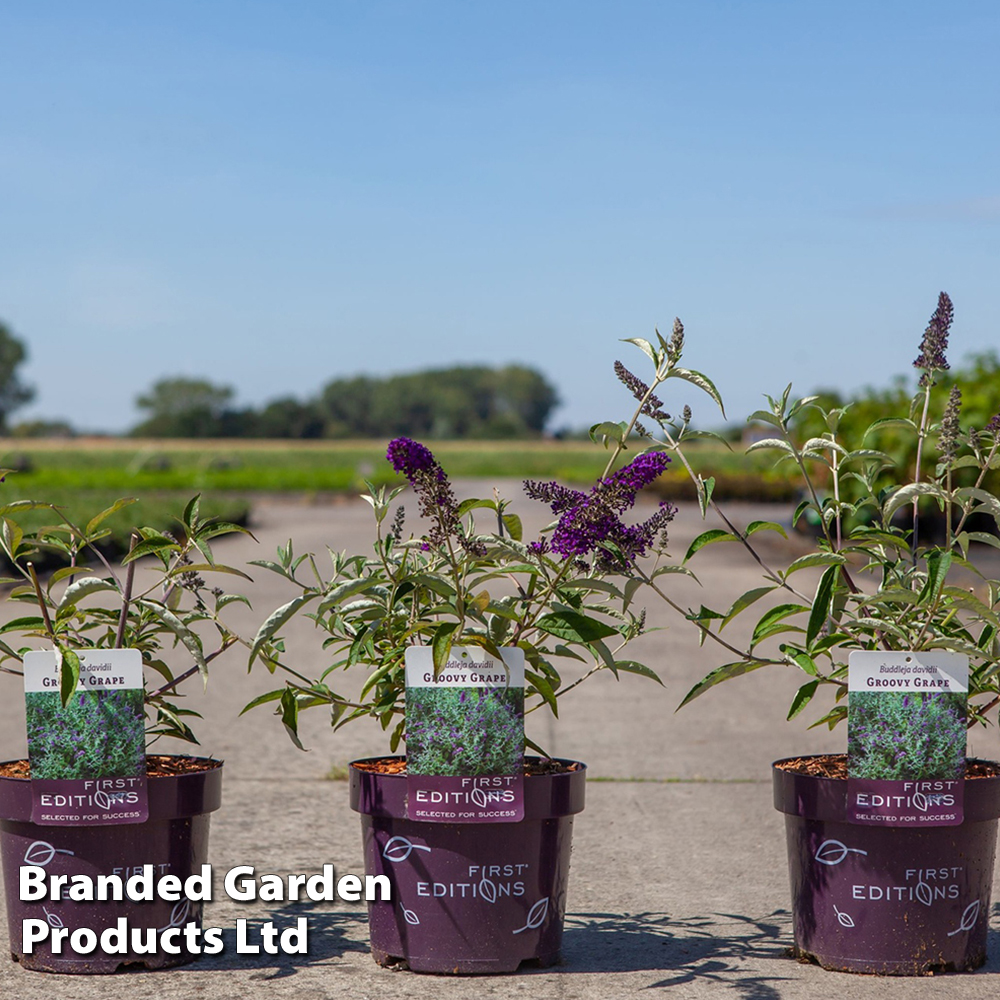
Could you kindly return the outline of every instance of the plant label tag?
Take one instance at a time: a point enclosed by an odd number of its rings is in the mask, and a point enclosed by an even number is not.
[[[454,823],[518,822],[523,819],[524,653],[517,647],[503,647],[501,660],[480,647],[453,647],[446,663],[435,675],[431,646],[416,646],[406,649],[405,664],[406,692],[407,812],[409,820]]]
[[[968,695],[968,658],[961,654],[933,650],[924,652],[858,651],[850,653],[848,684],[848,821],[858,824],[913,828],[960,825],[963,821]]]
[[[91,826],[142,823],[148,818],[145,741],[144,685],[141,652],[136,649],[90,649],[77,652],[80,663],[79,682],[66,707],[62,707],[60,658],[55,651],[31,651],[23,657],[28,748],[31,773],[32,823],[56,826]]]

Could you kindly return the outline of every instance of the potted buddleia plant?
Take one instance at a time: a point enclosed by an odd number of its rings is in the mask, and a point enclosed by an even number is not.
[[[50,504],[18,500],[0,507],[0,547],[8,565],[8,601],[18,608],[0,627],[0,672],[25,678],[29,759],[0,763],[0,831],[11,953],[26,969],[70,973],[108,973],[125,964],[159,968],[190,962],[201,950],[183,931],[201,923],[201,904],[182,897],[179,902],[92,902],[73,898],[24,900],[19,895],[19,871],[22,865],[38,866],[48,875],[133,874],[152,864],[155,875],[191,876],[206,862],[210,813],[220,805],[222,762],[212,758],[153,752],[157,740],[167,737],[198,745],[190,723],[199,713],[182,702],[180,686],[195,679],[206,680],[210,664],[240,639],[222,617],[226,606],[247,599],[209,585],[205,578],[221,573],[246,577],[243,572],[216,562],[210,545],[216,537],[246,530],[235,524],[202,517],[197,496],[182,511],[173,530],[137,526],[130,531],[131,545],[118,567],[106,555],[108,519],[135,501],[124,498],[79,526]],[[115,927],[125,917],[127,932],[108,949],[89,939]],[[26,948],[22,928],[29,928],[33,946]],[[162,945],[168,931],[177,939]]]
[[[638,524],[623,519],[641,489],[660,476],[670,458],[650,453],[617,468],[614,457],[592,488],[579,491],[554,482],[525,482],[526,501],[548,504],[556,519],[537,539],[524,537],[521,517],[514,505],[500,496],[459,501],[443,468],[424,444],[402,437],[388,445],[387,460],[409,484],[423,520],[415,533],[406,532],[401,487],[370,489],[363,499],[372,507],[372,546],[361,553],[332,553],[328,570],[287,544],[273,561],[256,562],[286,579],[291,598],[262,622],[249,657],[284,680],[246,708],[272,704],[294,741],[301,711],[323,707],[337,729],[362,719],[375,720],[386,733],[390,755],[405,746],[406,754],[353,762],[350,769],[351,806],[361,813],[367,872],[389,878],[392,898],[369,900],[371,948],[376,961],[428,972],[510,972],[527,959],[550,965],[560,953],[573,816],[583,809],[585,768],[581,762],[553,759],[523,731],[523,716],[539,709],[557,714],[565,696],[593,675],[632,673],[655,679],[655,672],[627,655],[627,645],[643,631],[644,615],[632,606],[631,572],[636,560],[660,542],[674,511],[666,502]],[[288,621],[302,612],[313,618],[325,668],[315,676],[303,673],[301,659],[283,637]],[[358,696],[345,694],[346,673],[365,675]]]
[[[835,726],[849,719],[849,756],[790,758],[773,765],[775,804],[786,816],[797,953],[832,969],[915,975],[938,969],[973,969],[985,961],[1000,790],[996,765],[965,760],[965,728],[985,724],[1000,702],[999,581],[982,576],[978,551],[999,547],[1000,506],[995,483],[1000,461],[1000,415],[979,429],[963,424],[961,386],[946,383],[946,351],[953,312],[951,300],[942,292],[913,363],[921,375],[914,396],[903,412],[881,415],[860,434],[851,434],[848,407],[822,408],[817,397],[793,398],[790,386],[749,418],[768,430],[747,452],[772,452],[787,475],[798,476],[804,497],[791,518],[793,526],[812,518],[815,547],[786,566],[772,566],[756,544],[758,531],[785,531],[777,521],[738,527],[714,497],[714,477],[695,471],[686,454],[687,423],[664,420],[656,391],[679,369],[682,343],[636,341],[654,367],[648,383],[621,367],[618,375],[633,392],[652,430],[648,446],[667,449],[692,475],[703,516],[712,510],[722,522],[696,536],[676,569],[691,569],[707,545],[742,546],[761,568],[760,585],[723,603],[687,608],[640,561],[634,576],[696,627],[722,662],[687,693],[685,706],[717,685],[770,666],[802,672],[787,718],[822,704],[817,725]],[[750,643],[737,641],[727,627],[751,619]]]

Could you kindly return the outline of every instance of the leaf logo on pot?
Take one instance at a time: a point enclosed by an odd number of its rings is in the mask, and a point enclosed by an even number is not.
[[[529,911],[525,926],[513,931],[513,934],[518,934],[524,931],[540,927],[544,922],[548,914],[549,898],[547,897],[540,900],[533,905]]]
[[[180,927],[184,926],[188,921],[192,909],[190,900],[186,899],[175,904],[172,909],[169,923],[164,927],[158,928],[157,931],[159,933],[171,928]]]
[[[394,863],[406,861],[414,849],[431,853],[431,848],[413,843],[404,836],[393,836],[385,845],[382,853],[384,858]]]
[[[913,805],[922,812],[927,812],[929,805],[927,797],[918,791],[913,793],[912,800]]]
[[[51,913],[43,906],[43,913],[45,914],[45,918],[50,927],[55,928],[64,928],[64,923],[58,915],[59,914]]]
[[[855,928],[855,923],[852,917],[846,912],[839,911],[835,904],[834,906],[834,910],[838,920],[841,925],[847,928]]]
[[[928,906],[931,906],[933,902],[933,893],[931,888],[926,882],[920,881],[915,888],[915,894],[918,900]]]
[[[479,882],[478,890],[480,897],[490,903],[494,903],[497,898],[497,889],[494,883],[489,878],[484,878]]]
[[[51,844],[41,841],[35,841],[29,845],[24,856],[23,864],[45,867],[52,861],[56,854],[74,855],[74,851],[54,848]]]
[[[474,803],[485,808],[488,803],[486,794],[484,790],[480,788],[476,788],[471,792],[470,797]]]
[[[948,933],[948,936],[954,936],[964,931],[969,931],[973,929],[978,919],[980,908],[980,900],[976,899],[965,908],[961,919],[960,926],[953,931]]]
[[[831,866],[839,864],[847,857],[848,853],[855,853],[867,856],[868,851],[848,847],[840,841],[830,839],[821,843],[814,856],[815,860],[820,863]]]
[[[419,917],[412,911],[402,906],[402,912],[406,922],[412,925],[419,925],[420,923]]]

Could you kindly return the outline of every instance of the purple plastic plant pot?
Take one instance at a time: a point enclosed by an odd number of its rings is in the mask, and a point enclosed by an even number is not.
[[[942,970],[969,971],[985,963],[998,819],[1000,815],[1000,776],[966,779],[963,824],[919,829],[864,826],[847,822],[847,780],[809,776],[783,769],[783,759],[773,765],[774,805],[785,814],[796,954],[814,960],[827,969],[885,975],[920,975]]]
[[[406,820],[406,775],[383,774],[351,767],[351,808],[361,813],[367,875],[387,875],[391,886],[391,900],[368,902],[372,956],[383,966],[404,962],[413,971],[443,973],[498,973],[515,971],[522,962],[532,960],[545,967],[558,961],[562,935],[574,815],[584,808],[585,766],[579,763],[574,771],[524,778],[525,817],[521,822],[456,824]]]
[[[53,928],[91,928],[99,937],[104,928],[115,927],[122,916],[130,927],[161,931],[195,922],[200,928],[202,903],[183,900],[177,904],[158,899],[146,902],[120,901],[75,902],[71,900],[27,902],[19,900],[19,868],[26,864],[42,866],[48,874],[83,875],[116,874],[125,877],[142,872],[142,865],[153,864],[155,878],[168,873],[183,878],[198,873],[207,861],[210,813],[220,807],[223,764],[203,758],[208,769],[148,779],[149,819],[144,823],[110,826],[42,826],[31,823],[32,799],[29,780],[0,776],[0,845],[12,958],[30,970],[77,974],[107,974],[123,966],[142,966],[154,970],[188,963],[198,956],[186,948],[183,934],[176,935],[180,955],[158,949],[152,954],[108,955],[98,948],[88,954],[73,952],[68,940],[62,942],[62,953],[53,954],[48,940],[35,945],[30,955],[22,950],[22,921],[32,918],[45,920]]]

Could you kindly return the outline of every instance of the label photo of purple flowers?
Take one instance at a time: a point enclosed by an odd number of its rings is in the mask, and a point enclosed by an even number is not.
[[[408,691],[406,714],[407,769],[408,773],[472,777],[515,774],[523,767],[523,728],[524,688],[500,688],[468,687],[464,688],[413,688]]]
[[[851,692],[850,697],[848,734],[849,777],[909,781],[961,778],[965,770],[967,719],[966,697],[962,694],[946,692],[909,693],[896,692]]]
[[[406,654],[406,719],[408,817],[413,820],[472,823],[479,822],[516,822],[523,818],[524,685],[524,661],[522,649],[503,647],[500,659],[478,647],[453,647],[445,664],[435,671],[431,647],[410,647]]]
[[[135,649],[117,650],[89,650],[78,652],[80,667],[78,687],[64,706],[60,686],[60,658],[55,651],[30,651],[24,658],[26,720],[33,803],[32,822],[44,825],[100,825],[142,822],[147,818],[144,696],[141,654]]]
[[[849,667],[848,744],[848,781],[849,817],[853,822],[895,826],[956,825],[962,821],[968,709],[968,661],[964,656],[936,651],[916,653],[852,652]]]

